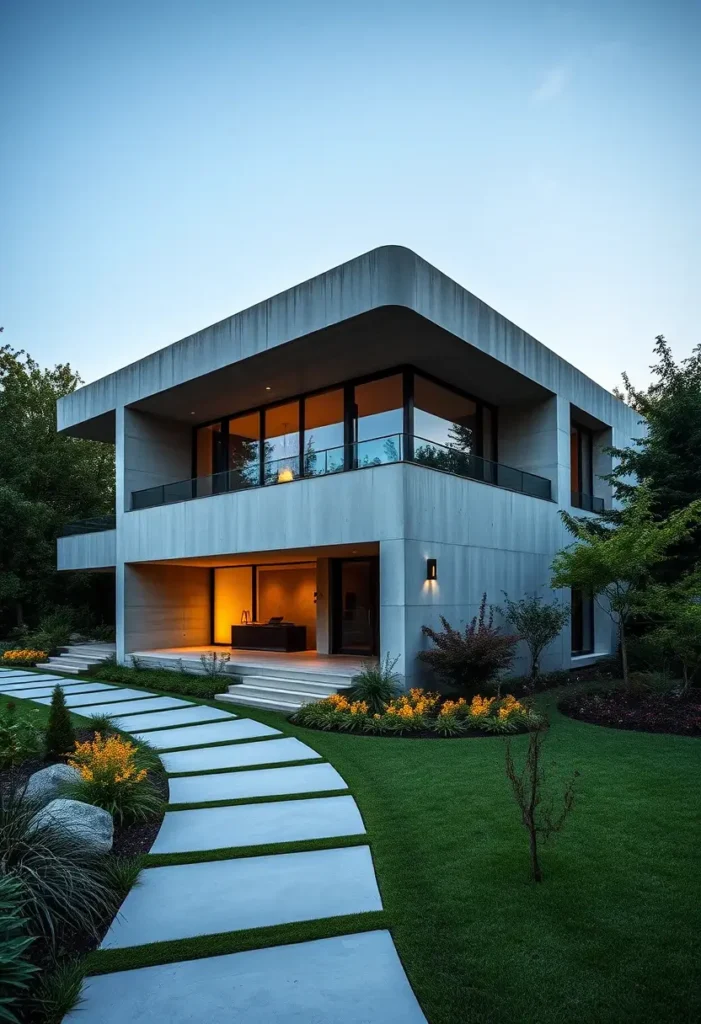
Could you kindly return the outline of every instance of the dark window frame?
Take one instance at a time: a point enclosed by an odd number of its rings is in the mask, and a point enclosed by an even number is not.
[[[594,481],[593,463],[594,459],[594,431],[572,418],[570,429],[571,433],[576,433],[577,439],[578,464],[577,469],[577,487],[571,489],[577,493],[593,497]],[[587,446],[589,457],[588,461],[589,465],[588,480],[583,480],[583,446],[585,442]]]
[[[571,592],[571,657],[593,655],[595,648],[595,608],[593,596],[573,588]],[[589,606],[589,628],[585,637],[585,626],[584,605],[585,601]],[[581,639],[581,643],[575,644],[575,640]]]
[[[230,420],[258,413],[261,451],[260,464],[260,485],[265,483],[264,457],[265,445],[265,410],[295,402],[299,403],[299,438],[300,454],[304,449],[304,438],[305,400],[334,390],[344,390],[344,443],[346,450],[346,469],[352,469],[355,423],[354,390],[357,386],[401,374],[403,387],[402,405],[403,411],[403,432],[406,445],[413,449],[414,425],[414,382],[417,375],[475,403],[477,407],[477,450],[475,454],[492,462],[498,462],[498,407],[485,400],[410,364],[403,364],[358,377],[335,382],[319,388],[230,413],[192,426],[192,462],[193,478],[197,477],[197,430],[218,424],[222,441],[220,445],[212,445],[212,475],[228,468],[228,432]],[[493,452],[484,456],[483,407],[490,408],[492,415]],[[304,477],[304,458],[300,457],[300,476]],[[412,451],[404,454],[405,459],[411,459]],[[217,469],[218,461],[226,464]]]

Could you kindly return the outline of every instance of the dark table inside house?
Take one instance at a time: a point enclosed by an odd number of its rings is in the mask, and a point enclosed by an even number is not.
[[[231,643],[233,648],[252,650],[259,650],[289,652],[303,651],[307,648],[306,626],[297,625],[292,623],[251,623],[231,626]]]

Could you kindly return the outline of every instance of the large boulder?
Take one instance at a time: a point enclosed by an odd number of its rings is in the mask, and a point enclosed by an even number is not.
[[[26,785],[25,792],[25,798],[39,807],[43,807],[64,793],[66,785],[80,781],[81,776],[78,770],[66,764],[57,763],[40,770],[31,775]]]
[[[32,824],[37,827],[48,825],[61,831],[75,842],[76,849],[83,853],[94,854],[106,854],[111,850],[113,842],[113,821],[111,815],[103,809],[75,800],[60,798],[51,801],[33,817]]]

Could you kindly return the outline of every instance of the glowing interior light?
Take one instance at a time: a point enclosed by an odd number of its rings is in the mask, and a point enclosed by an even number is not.
[[[278,475],[278,482],[288,482],[294,480],[294,475],[291,468],[287,467],[279,470]]]

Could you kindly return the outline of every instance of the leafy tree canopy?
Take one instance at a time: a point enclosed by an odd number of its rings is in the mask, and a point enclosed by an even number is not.
[[[56,573],[56,537],[63,523],[106,513],[114,510],[114,446],[60,435],[56,431],[56,399],[72,392],[83,382],[67,363],[42,369],[29,355],[8,345],[0,347],[0,620],[6,625],[23,620],[25,612],[35,620],[43,611],[69,598],[74,604],[78,593],[86,601],[90,587],[84,576]]]
[[[651,368],[656,378],[647,390],[636,390],[627,375],[623,375],[625,392],[614,392],[640,413],[647,423],[647,434],[638,439],[635,446],[611,449],[618,463],[611,476],[616,497],[621,500],[631,497],[635,489],[635,479],[648,487],[653,515],[663,517],[701,497],[701,345],[697,346],[690,357],[676,364],[669,344],[663,335],[658,335],[654,349],[657,361]]]

